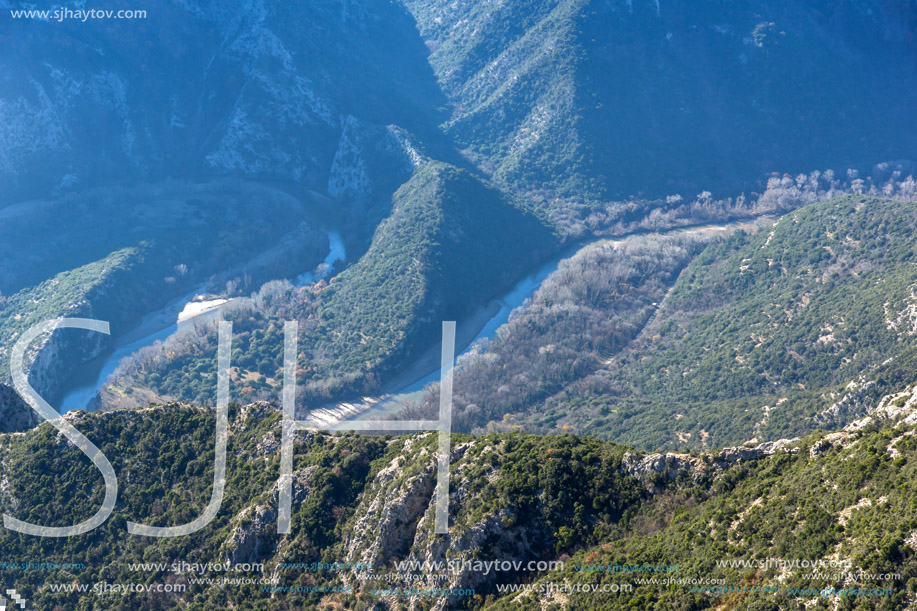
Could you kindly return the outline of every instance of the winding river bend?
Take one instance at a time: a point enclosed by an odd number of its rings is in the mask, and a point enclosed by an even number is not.
[[[308,420],[322,427],[330,427],[347,420],[381,420],[409,405],[421,400],[429,384],[440,381],[440,370],[441,346],[435,345],[383,388],[383,394],[377,397],[365,397],[359,401],[338,403],[313,410],[308,415]],[[478,341],[495,337],[498,329],[508,322],[513,311],[524,304],[559,266],[562,261],[572,256],[591,242],[573,244],[550,259],[514,285],[510,291],[501,297],[481,307],[464,321],[458,321],[456,332],[456,358],[469,352]],[[594,240],[600,243],[606,239]]]
[[[98,357],[79,366],[67,380],[58,401],[60,414],[79,409],[94,409],[99,392],[111,377],[122,360],[143,348],[162,341],[186,328],[199,316],[210,315],[232,300],[221,299],[204,302],[194,301],[195,295],[206,292],[203,286],[199,289],[171,302],[159,310],[146,315],[134,329],[117,338],[113,346]],[[307,285],[324,277],[335,263],[346,259],[346,248],[338,230],[330,230],[328,234],[330,249],[322,264],[316,270],[299,275],[292,281],[298,285]]]
[[[198,315],[215,312],[231,301],[217,300],[208,303],[193,302],[194,292],[145,317],[138,327],[118,338],[113,348],[98,358],[79,367],[66,384],[60,412],[93,408],[99,392],[115,371],[122,359],[145,347],[178,333]],[[306,418],[319,427],[332,427],[346,420],[382,420],[406,406],[420,401],[428,385],[440,379],[440,345],[435,345],[410,364],[384,387],[380,395],[351,402],[340,402],[311,410]],[[547,261],[514,285],[508,293],[479,308],[465,320],[458,322],[456,336],[457,357],[467,353],[478,341],[495,337],[498,329],[508,322],[513,311],[525,303],[562,262],[590,244],[619,242],[632,236],[627,235],[614,238],[600,238],[573,244]],[[328,232],[330,250],[323,263],[316,270],[299,275],[292,281],[301,286],[318,280],[328,274],[335,262],[346,260],[346,249],[339,233],[334,230]],[[661,233],[700,233],[723,234],[734,229],[750,227],[755,221],[739,221],[720,225],[702,225],[672,229]]]
[[[546,279],[557,270],[561,262],[592,244],[616,244],[638,235],[655,235],[670,234],[722,236],[736,230],[752,230],[760,223],[772,224],[777,218],[765,215],[760,217],[721,224],[702,224],[680,227],[659,231],[639,231],[612,238],[603,237],[576,243],[570,246],[517,283],[506,295],[481,308],[466,321],[459,321],[456,334],[457,358],[469,352],[477,341],[485,338],[492,339],[500,327],[509,321],[512,312],[531,298]],[[405,407],[417,403],[422,399],[428,385],[439,381],[441,375],[439,367],[441,346],[437,345],[384,388],[382,395],[375,397],[365,397],[358,401],[337,403],[312,410],[307,418],[321,428],[333,428],[347,420],[385,420]]]
[[[99,392],[115,372],[120,362],[142,348],[161,342],[192,324],[197,316],[217,312],[229,299],[201,303],[192,300],[202,289],[174,301],[157,311],[146,315],[136,329],[117,338],[113,347],[98,357],[78,367],[65,384],[60,403],[59,413],[80,409],[94,409]],[[439,348],[437,344],[382,389],[384,394],[376,398],[367,398],[357,403],[341,403],[312,411],[309,418],[320,424],[332,424],[348,418],[372,418],[401,409],[405,404],[419,400],[428,384],[439,380]],[[546,278],[556,270],[562,260],[574,254],[583,244],[578,244],[567,249],[546,262],[520,281],[505,295],[480,308],[464,321],[460,321],[457,331],[457,345],[463,354],[481,339],[494,337],[498,328],[508,321],[511,313],[533,295]],[[339,233],[334,230],[328,232],[330,250],[322,265],[314,271],[301,274],[293,280],[296,285],[304,286],[320,279],[327,274],[334,262],[346,260],[346,248]]]

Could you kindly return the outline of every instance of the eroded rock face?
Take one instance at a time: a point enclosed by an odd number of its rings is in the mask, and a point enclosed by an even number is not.
[[[424,443],[427,435],[407,439],[401,452],[380,472],[361,498],[353,533],[345,545],[347,563],[374,566],[373,571],[354,570],[345,578],[357,588],[363,587],[377,574],[395,571],[401,580],[385,587],[401,587],[487,590],[502,574],[496,570],[480,570],[471,564],[485,548],[487,557],[521,564],[538,556],[552,534],[520,518],[511,507],[499,507],[490,512],[479,513],[480,491],[473,487],[474,478],[482,477],[492,482],[499,478],[499,468],[493,467],[484,474],[474,472],[482,456],[500,451],[481,440],[458,444],[452,450],[450,493],[450,530],[448,535],[434,534],[435,514],[436,456]],[[413,609],[404,598],[384,597],[388,609]],[[433,598],[433,609],[450,609],[450,597]]]
[[[65,330],[57,329],[52,332],[44,334],[35,344],[32,352],[27,352],[27,357],[32,359],[28,369],[29,383],[41,397],[50,397],[60,388],[61,380],[66,378],[70,366],[88,361],[102,353],[111,340],[109,336],[82,330]],[[81,315],[87,318],[97,318],[89,305],[81,304],[80,309],[86,312]],[[100,288],[92,298],[105,299],[105,291]]]
[[[873,403],[873,396],[878,384],[872,380],[860,380],[850,382],[844,390],[840,398],[815,417],[815,422],[821,425],[828,425],[847,422],[868,414]]]
[[[243,510],[234,520],[234,528],[224,544],[224,551],[227,561],[234,564],[255,562],[266,555],[265,543],[272,540],[277,531],[277,524],[279,501],[280,482],[277,481],[262,501]],[[312,491],[312,480],[318,467],[312,466],[292,473],[292,507],[294,513]]]
[[[37,425],[39,420],[37,415],[12,387],[0,383],[0,433],[22,432]]]
[[[685,454],[671,452],[642,455],[632,452],[626,452],[622,460],[621,471],[636,478],[652,492],[657,492],[656,483],[665,483],[675,480],[681,472],[687,472],[692,479],[697,480],[707,471],[707,466],[701,458]],[[657,481],[661,478],[661,482]]]
[[[796,453],[798,438],[792,438],[762,443],[753,447],[727,447],[714,454],[708,454],[703,457],[671,452],[642,455],[632,452],[625,453],[621,467],[622,473],[628,474],[639,480],[652,493],[657,492],[659,486],[677,479],[680,474],[686,473],[693,483],[697,484],[704,475],[713,474],[740,462],[761,459],[780,452]]]
[[[416,459],[410,462],[402,456],[412,450],[418,438],[411,438],[405,444],[403,453],[378,473],[370,488],[364,494],[357,512],[358,517],[351,535],[345,546],[347,562],[376,566],[382,566],[395,556],[404,553],[414,538],[419,520],[430,505],[436,481],[436,456],[425,448],[421,448]],[[405,469],[416,464],[420,467],[419,473],[405,477]]]
[[[889,394],[882,397],[874,409],[869,410],[869,414],[848,424],[843,430],[849,432],[854,432],[875,424],[896,422],[911,426],[917,425],[917,385],[912,385],[900,392]]]
[[[725,466],[730,466],[739,462],[750,460],[755,460],[769,456],[781,451],[791,453],[796,451],[795,445],[799,438],[783,439],[769,442],[765,442],[753,447],[733,447],[725,448],[718,453],[715,457],[715,462]]]
[[[522,565],[536,556],[551,533],[540,531],[531,525],[520,525],[514,510],[505,507],[480,519],[463,531],[449,536],[433,535],[434,509],[432,504],[420,523],[409,555],[406,559],[422,565],[439,562],[453,561],[453,568],[444,572],[447,579],[427,584],[450,589],[472,589],[485,592],[500,576],[494,568],[489,571],[476,569],[471,564],[481,549],[488,549],[488,557],[500,560],[505,563]],[[440,599],[434,609],[448,609],[448,599]],[[422,575],[423,571],[418,571],[414,574]]]
[[[489,590],[496,582],[514,579],[514,569],[485,571],[474,565],[475,558],[498,558],[510,565],[542,558],[558,536],[543,520],[520,514],[513,503],[483,489],[500,481],[503,446],[481,438],[458,444],[453,448],[451,464],[449,534],[434,534],[436,470],[435,439],[428,435],[418,435],[395,443],[404,443],[364,490],[357,508],[353,527],[344,545],[345,561],[351,565],[372,566],[372,570],[354,569],[341,576],[355,590],[377,586],[375,575],[391,575],[396,582],[386,582],[385,588],[400,587]],[[652,494],[660,492],[685,473],[689,482],[698,483],[740,462],[765,458],[779,452],[796,452],[797,439],[787,439],[746,447],[726,448],[716,453],[693,455],[670,452],[647,454],[625,452],[618,469],[622,475],[635,477]],[[391,610],[413,608],[403,598],[383,597]],[[447,609],[454,602],[446,596],[431,600],[434,609]],[[487,498],[487,511],[480,509]]]
[[[853,433],[845,432],[835,432],[827,435],[815,442],[808,451],[811,458],[818,458],[824,455],[834,447],[839,446],[843,448],[849,447],[855,443],[856,438]]]

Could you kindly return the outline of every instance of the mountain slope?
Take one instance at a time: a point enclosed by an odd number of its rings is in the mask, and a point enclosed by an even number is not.
[[[801,434],[824,425],[840,426],[861,415],[863,406],[907,380],[917,354],[913,313],[917,275],[917,255],[912,237],[917,225],[917,205],[854,195],[806,206],[782,218],[770,231],[751,236],[738,236],[708,247],[686,268],[652,324],[636,341],[618,354],[588,383],[570,388],[550,402],[546,413],[563,414],[559,422],[643,447],[713,446]]]
[[[685,3],[650,0],[555,0],[543,2],[456,3],[445,0],[405,0],[432,52],[430,62],[456,109],[446,125],[449,134],[500,181],[526,191],[546,190],[545,199],[558,195],[575,202],[616,198],[643,192],[657,197],[675,192],[696,193],[709,187],[739,190],[755,184],[766,172],[805,172],[813,167],[855,167],[867,158],[913,157],[917,141],[911,130],[899,130],[917,99],[912,76],[917,68],[914,41],[917,11],[912,3],[896,1],[768,2],[753,0],[725,4],[715,0]]]
[[[492,3],[412,0],[389,4],[350,0],[292,6],[257,0],[174,3],[134,20],[47,21],[4,17],[0,48],[4,71],[0,110],[0,205],[35,195],[166,176],[235,175],[293,181],[329,194],[361,168],[339,163],[356,137],[394,124],[414,135],[436,158],[455,164],[464,163],[456,148],[503,184],[541,196],[550,208],[646,193],[651,196],[753,188],[768,172],[808,172],[814,167],[868,167],[885,160],[914,158],[917,141],[907,126],[915,98],[917,8],[906,0],[766,1],[672,3],[650,0],[554,0]],[[405,149],[367,151],[367,168],[375,160],[406,159]],[[391,187],[385,172],[374,171],[368,179],[382,193]],[[349,194],[367,197],[374,192],[358,180]],[[18,0],[3,8],[33,8]]]
[[[232,409],[227,496],[215,523],[201,532],[178,539],[149,540],[128,536],[123,529],[125,518],[163,526],[191,519],[210,485],[213,412],[176,405],[133,411],[67,416],[112,459],[121,482],[119,510],[103,527],[83,537],[55,541],[31,540],[6,530],[0,531],[0,551],[12,558],[34,543],[51,563],[66,555],[81,568],[47,572],[5,573],[10,583],[28,594],[38,608],[76,605],[81,595],[52,593],[46,585],[58,581],[88,583],[104,578],[188,584],[189,575],[169,569],[177,554],[235,564],[266,562],[263,570],[245,577],[265,577],[268,584],[324,584],[328,577],[369,593],[368,576],[303,569],[318,561],[378,567],[379,574],[387,572],[391,562],[411,550],[427,550],[441,558],[448,544],[450,556],[468,558],[484,549],[506,548],[521,557],[551,557],[557,530],[570,526],[590,537],[592,525],[610,525],[646,494],[636,479],[618,471],[625,450],[592,440],[554,437],[456,438],[454,465],[456,492],[452,537],[431,537],[431,492],[435,474],[436,435],[394,438],[304,432],[299,438],[296,451],[293,532],[288,538],[276,535],[276,504],[280,430],[279,412],[263,403]],[[76,449],[55,445],[53,429],[47,424],[22,436],[0,436],[1,473],[0,508],[32,521],[61,524],[92,514],[99,477]],[[249,609],[317,608],[326,596],[322,591],[278,592],[253,581],[234,588],[190,586],[186,595],[147,597],[148,605],[165,606],[176,600],[191,601],[201,609],[212,609],[243,599]],[[43,493],[37,472],[59,474],[64,484]],[[111,608],[133,598],[96,597],[95,608]],[[162,568],[131,568],[133,561],[165,563]],[[459,502],[466,494],[480,500],[475,503]],[[556,457],[546,468],[542,463],[547,455]],[[464,577],[479,582],[481,577],[465,573]]]
[[[546,595],[538,599],[557,608],[644,609],[749,607],[753,609],[826,609],[839,602],[867,609],[905,609],[917,570],[917,520],[913,472],[917,463],[915,388],[913,384],[847,431],[698,454],[644,454],[588,438],[510,434],[452,438],[449,535],[433,535],[436,435],[381,437],[304,432],[298,436],[294,466],[294,509],[291,535],[276,535],[280,418],[278,409],[263,403],[231,408],[226,497],[216,518],[206,529],[181,539],[143,539],[125,533],[126,519],[165,526],[194,520],[210,495],[214,416],[211,410],[175,405],[140,410],[67,416],[112,460],[120,482],[120,501],[111,519],[90,534],[68,539],[35,539],[0,530],[0,553],[14,561],[4,569],[5,584],[28,596],[36,608],[77,608],[91,599],[94,609],[188,606],[207,611],[244,600],[247,609],[406,608],[538,608],[534,595],[503,587],[530,584]],[[101,499],[101,477],[74,447],[57,442],[55,430],[46,424],[23,435],[0,435],[0,509],[23,519],[62,526],[91,516]],[[96,592],[95,583],[171,584],[186,587],[167,592]],[[39,553],[48,570],[23,570],[16,559]],[[51,589],[56,584],[86,584],[86,592]],[[665,575],[631,567],[671,567]],[[474,562],[506,561],[500,569]],[[232,587],[216,585],[224,578],[234,579]],[[618,588],[594,593],[603,583]],[[59,485],[44,485],[52,473]]]
[[[430,149],[438,151],[438,108],[443,102],[408,14],[398,4],[371,4],[350,0],[296,6],[259,0],[223,0],[216,2],[177,2],[148,10],[145,18],[126,20],[68,20],[12,19],[7,9],[36,8],[20,1],[4,3],[0,48],[3,70],[0,106],[0,204],[61,190],[174,176],[231,175],[294,181],[321,192],[339,179],[340,163],[334,164],[339,149],[353,139],[354,124],[368,128],[396,124],[423,137]],[[375,152],[375,156],[404,156],[404,152]],[[81,5],[69,2],[66,7],[76,11]]]
[[[841,431],[817,435],[787,444],[768,459],[741,463],[707,484],[661,494],[644,506],[625,537],[606,545],[585,549],[574,555],[563,570],[547,574],[539,582],[581,585],[628,583],[634,587],[626,592],[591,593],[583,589],[569,596],[564,607],[611,610],[635,607],[656,610],[677,608],[808,609],[912,609],[914,580],[917,575],[917,514],[913,485],[917,447],[914,436],[916,387],[910,386],[882,401],[885,406]],[[707,453],[698,458],[668,454],[665,460],[643,458],[642,465],[681,464],[684,475],[703,478]],[[518,594],[484,607],[490,609],[531,608],[537,603],[533,595]],[[673,573],[616,573],[611,567],[658,565],[678,565]],[[657,484],[676,473],[660,469],[654,477]]]

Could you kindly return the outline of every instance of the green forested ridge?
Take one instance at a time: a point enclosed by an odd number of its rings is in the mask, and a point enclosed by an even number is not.
[[[663,493],[641,507],[625,535],[604,545],[582,550],[571,557],[565,571],[545,575],[544,582],[593,583],[633,583],[634,589],[626,594],[600,593],[570,595],[570,604],[592,609],[640,608],[649,610],[727,608],[757,611],[784,609],[908,609],[917,588],[917,498],[914,488],[917,447],[911,426],[877,428],[873,426],[861,432],[811,436],[802,441],[794,454],[784,453],[734,468],[710,484]],[[634,578],[716,578],[735,590],[723,593],[690,591],[690,586],[640,585]],[[596,567],[661,563],[679,566],[675,573],[627,575],[577,570],[569,565]],[[779,563],[798,561],[845,561],[848,567],[786,568]],[[537,598],[510,598],[485,607],[496,609],[530,608]],[[763,564],[745,567],[720,566],[715,563],[738,559]],[[736,592],[742,586],[769,590]],[[876,580],[863,574],[885,576]]]
[[[917,204],[850,195],[803,208],[782,218],[772,230],[752,236],[739,235],[708,247],[686,269],[655,319],[655,326],[611,361],[594,384],[574,389],[549,407],[563,407],[576,427],[644,447],[685,445],[714,447],[755,438],[762,440],[799,434],[825,423],[817,417],[833,404],[851,381],[877,381],[880,394],[905,382],[908,369],[894,363],[913,363],[917,341],[911,315],[917,282],[917,252],[913,238],[917,223]],[[842,420],[858,414],[840,414]]]
[[[208,527],[193,535],[171,539],[144,539],[126,534],[127,519],[161,526],[184,523],[198,516],[210,494],[213,458],[213,412],[180,405],[78,416],[73,422],[111,458],[119,478],[120,500],[112,518],[91,533],[70,539],[41,539],[0,530],[0,556],[7,562],[77,563],[82,567],[32,571],[7,566],[0,573],[3,585],[27,594],[35,608],[88,609],[167,608],[218,609],[232,602],[246,609],[338,608],[369,609],[379,600],[370,590],[398,583],[382,580],[401,559],[564,559],[561,571],[451,575],[449,586],[474,584],[476,596],[450,598],[446,608],[531,609],[537,599],[516,594],[500,595],[498,583],[633,584],[632,592],[567,594],[568,603],[603,609],[700,609],[738,606],[759,610],[786,608],[902,609],[917,584],[917,510],[914,487],[917,450],[912,425],[869,422],[855,431],[812,435],[757,460],[727,460],[724,453],[680,455],[664,469],[639,470],[660,455],[626,454],[626,448],[589,438],[511,434],[453,438],[450,535],[430,539],[436,436],[388,437],[303,433],[298,436],[295,462],[293,532],[288,538],[275,535],[280,430],[278,410],[265,404],[231,407],[227,490],[220,513]],[[88,461],[46,424],[23,435],[0,435],[3,482],[0,509],[19,518],[49,525],[66,525],[92,516],[102,497],[101,477]],[[271,593],[254,584],[219,587],[192,583],[195,574],[170,570],[173,562],[228,562],[265,564],[264,573],[207,573],[205,577],[276,577],[280,586],[354,585],[361,593]],[[848,573],[887,573],[889,578],[852,577],[845,586],[889,588],[887,594],[847,598],[791,593],[789,588],[840,588],[846,584],[838,569],[813,571],[802,568],[716,566],[716,561],[769,559],[849,562]],[[187,584],[185,593],[103,594],[52,593],[49,585],[101,583]],[[780,587],[778,592],[716,594],[690,591],[690,584],[639,584],[636,578],[723,579],[721,585]],[[370,561],[377,579],[358,579],[358,570],[305,570],[300,563],[355,562]],[[678,565],[670,574],[623,574],[597,568],[616,565]],[[405,608],[407,597],[386,598],[392,609]],[[164,567],[130,568],[138,562],[164,563]],[[540,599],[550,605],[561,601],[549,595]],[[424,598],[424,609],[439,598]],[[645,487],[631,473],[645,477]]]
[[[45,562],[83,563],[84,569],[47,574],[29,573],[19,587],[30,592],[35,608],[129,608],[140,603],[144,608],[173,608],[175,603],[150,596],[95,598],[90,607],[76,595],[55,595],[37,592],[40,582],[81,583],[132,581],[147,583],[163,578],[166,571],[130,572],[126,562],[160,562],[207,557],[222,562],[235,515],[265,495],[278,478],[279,453],[263,450],[258,445],[265,433],[276,436],[277,413],[245,410],[240,418],[238,406],[233,408],[235,425],[229,448],[227,490],[219,516],[204,533],[156,541],[126,535],[126,520],[162,526],[186,523],[197,517],[210,497],[214,455],[212,411],[171,406],[163,409],[92,416],[80,420],[79,427],[112,461],[119,476],[120,502],[114,516],[102,527],[80,537],[58,540],[27,537],[4,530],[0,537],[3,558],[43,558]],[[4,511],[15,511],[20,519],[51,525],[63,525],[87,519],[94,513],[104,491],[98,471],[74,448],[55,443],[56,430],[45,424],[23,438],[3,441],[4,480],[13,484],[9,492],[16,501],[11,507],[9,496],[4,496]],[[354,500],[372,460],[380,456],[386,444],[379,438],[353,436],[339,440],[321,436],[311,439],[307,454],[300,443],[295,469],[318,466],[308,498],[298,507],[296,555],[319,559],[335,538],[335,524],[345,518],[331,513],[331,507],[348,508]],[[217,609],[239,596],[240,591],[215,589],[205,594],[193,593],[194,608]],[[254,586],[240,589],[250,597],[250,608],[271,608]],[[291,595],[288,608],[302,608],[305,598]],[[272,546],[281,539],[273,536]],[[4,581],[11,573],[3,571]]]
[[[101,317],[104,321],[114,316],[113,325],[117,326],[124,321],[124,313],[119,315],[118,308],[131,301],[138,302],[150,298],[151,287],[136,283],[134,294],[128,295],[126,289],[128,275],[152,271],[151,266],[142,267],[149,254],[149,245],[143,244],[139,247],[120,250],[99,261],[61,273],[37,286],[19,291],[0,305],[0,382],[10,383],[9,355],[16,340],[21,334],[35,325],[61,317]]]
[[[276,536],[276,496],[280,435],[278,411],[263,404],[232,408],[226,497],[218,517],[204,531],[185,537],[154,540],[129,536],[124,529],[127,520],[161,526],[185,523],[197,517],[209,497],[213,459],[213,414],[208,410],[178,405],[81,416],[76,424],[112,461],[119,476],[120,500],[113,517],[88,535],[60,540],[36,538],[0,530],[0,557],[84,564],[82,569],[17,573],[15,569],[0,571],[1,582],[29,593],[37,608],[84,608],[85,596],[51,593],[46,583],[132,582],[189,584],[189,591],[178,598],[193,609],[216,609],[232,601],[244,601],[244,609],[313,608],[325,596],[313,593],[272,597],[255,584],[234,589],[190,585],[189,575],[177,575],[166,570],[130,571],[129,562],[266,562],[265,576],[280,572],[283,584],[343,583],[335,572],[284,571],[278,563],[340,562],[353,542],[359,494],[370,494],[380,470],[393,462],[405,466],[389,485],[397,492],[417,475],[430,478],[429,460],[436,446],[436,436],[390,438],[356,435],[302,434],[296,446],[293,530],[291,537]],[[574,536],[596,543],[645,493],[635,479],[617,473],[624,449],[589,439],[510,436],[478,442],[458,464],[465,472],[461,480],[482,503],[455,505],[456,533],[472,528],[495,512],[514,516],[507,526],[538,531],[544,539],[531,553],[545,558],[574,545]],[[0,436],[5,487],[0,495],[0,508],[24,520],[50,525],[72,524],[91,516],[102,497],[101,476],[75,448],[55,442],[57,433],[47,423],[23,436]],[[93,608],[126,608],[140,603],[152,608],[172,608],[177,602],[173,596],[140,595],[93,598]],[[478,477],[496,469],[507,477]],[[346,606],[366,607],[349,595]],[[259,539],[257,546],[247,552],[252,535]],[[467,447],[469,439],[458,436],[454,441]]]
[[[391,362],[418,343],[411,335],[439,337],[440,320],[459,320],[478,305],[496,296],[558,244],[548,228],[518,202],[493,189],[466,172],[439,163],[423,168],[394,194],[393,214],[377,228],[371,247],[361,261],[338,276],[321,296],[319,333],[327,337],[325,348],[331,352],[335,370],[347,373],[359,367],[374,366],[380,359]]]
[[[823,426],[840,426],[863,413],[879,397],[907,381],[917,362],[917,337],[913,315],[917,275],[917,257],[912,236],[917,224],[917,204],[852,194],[809,205],[784,216],[775,226],[714,241],[692,259],[674,280],[685,256],[675,239],[647,235],[645,247],[622,247],[601,256],[586,249],[549,279],[535,297],[493,341],[459,367],[455,392],[457,427],[479,431],[520,426],[532,432],[579,431],[646,448],[710,447],[803,434]],[[627,319],[642,307],[655,314],[637,316],[640,326],[633,328]],[[427,416],[435,410],[436,394],[426,398]],[[644,294],[636,303],[634,287]]]
[[[226,314],[234,321],[233,359],[235,390],[247,398],[274,396],[282,378],[283,320],[300,319],[300,354],[298,382],[304,385],[302,401],[323,400],[351,392],[371,392],[392,370],[440,339],[441,320],[462,319],[480,304],[504,291],[514,280],[559,245],[548,225],[516,200],[491,187],[469,173],[444,164],[429,163],[394,194],[391,214],[378,227],[369,248],[360,260],[329,281],[298,289],[279,283],[268,284],[249,302]],[[208,401],[213,387],[206,381],[215,368],[215,333],[211,327],[194,334],[168,341],[166,350],[149,349],[140,353],[117,386],[148,385],[165,396],[192,401]]]

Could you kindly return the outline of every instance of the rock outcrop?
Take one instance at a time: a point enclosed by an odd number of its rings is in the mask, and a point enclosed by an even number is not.
[[[411,462],[405,455],[411,453],[419,438],[411,438],[406,441],[401,454],[380,471],[365,494],[357,511],[358,516],[351,535],[345,546],[346,551],[345,560],[352,564],[381,566],[397,555],[403,555],[410,547],[420,519],[430,505],[436,479],[436,456],[424,447],[419,448],[415,459]],[[406,471],[417,471],[410,476]]]
[[[795,445],[799,440],[794,438],[762,443],[753,447],[727,447],[714,454],[696,455],[669,452],[663,453],[640,454],[633,452],[624,453],[621,468],[622,472],[634,477],[644,484],[651,493],[655,493],[668,483],[674,481],[682,474],[686,474],[693,484],[699,483],[704,476],[713,474],[740,462],[760,459],[782,451],[792,453],[797,451]]]
[[[875,408],[870,410],[867,415],[849,424],[843,429],[848,432],[854,432],[878,423],[900,422],[909,425],[917,425],[917,383],[900,392],[886,395],[881,398]]]
[[[272,546],[277,529],[280,482],[276,482],[272,487],[269,493],[256,504],[247,507],[233,519],[234,527],[223,547],[224,559],[232,564],[256,562],[270,551],[265,546]],[[313,466],[292,473],[292,508],[294,513],[311,492],[313,477],[318,468]]]
[[[7,433],[25,431],[38,424],[38,416],[11,386],[0,384],[0,433]]]

